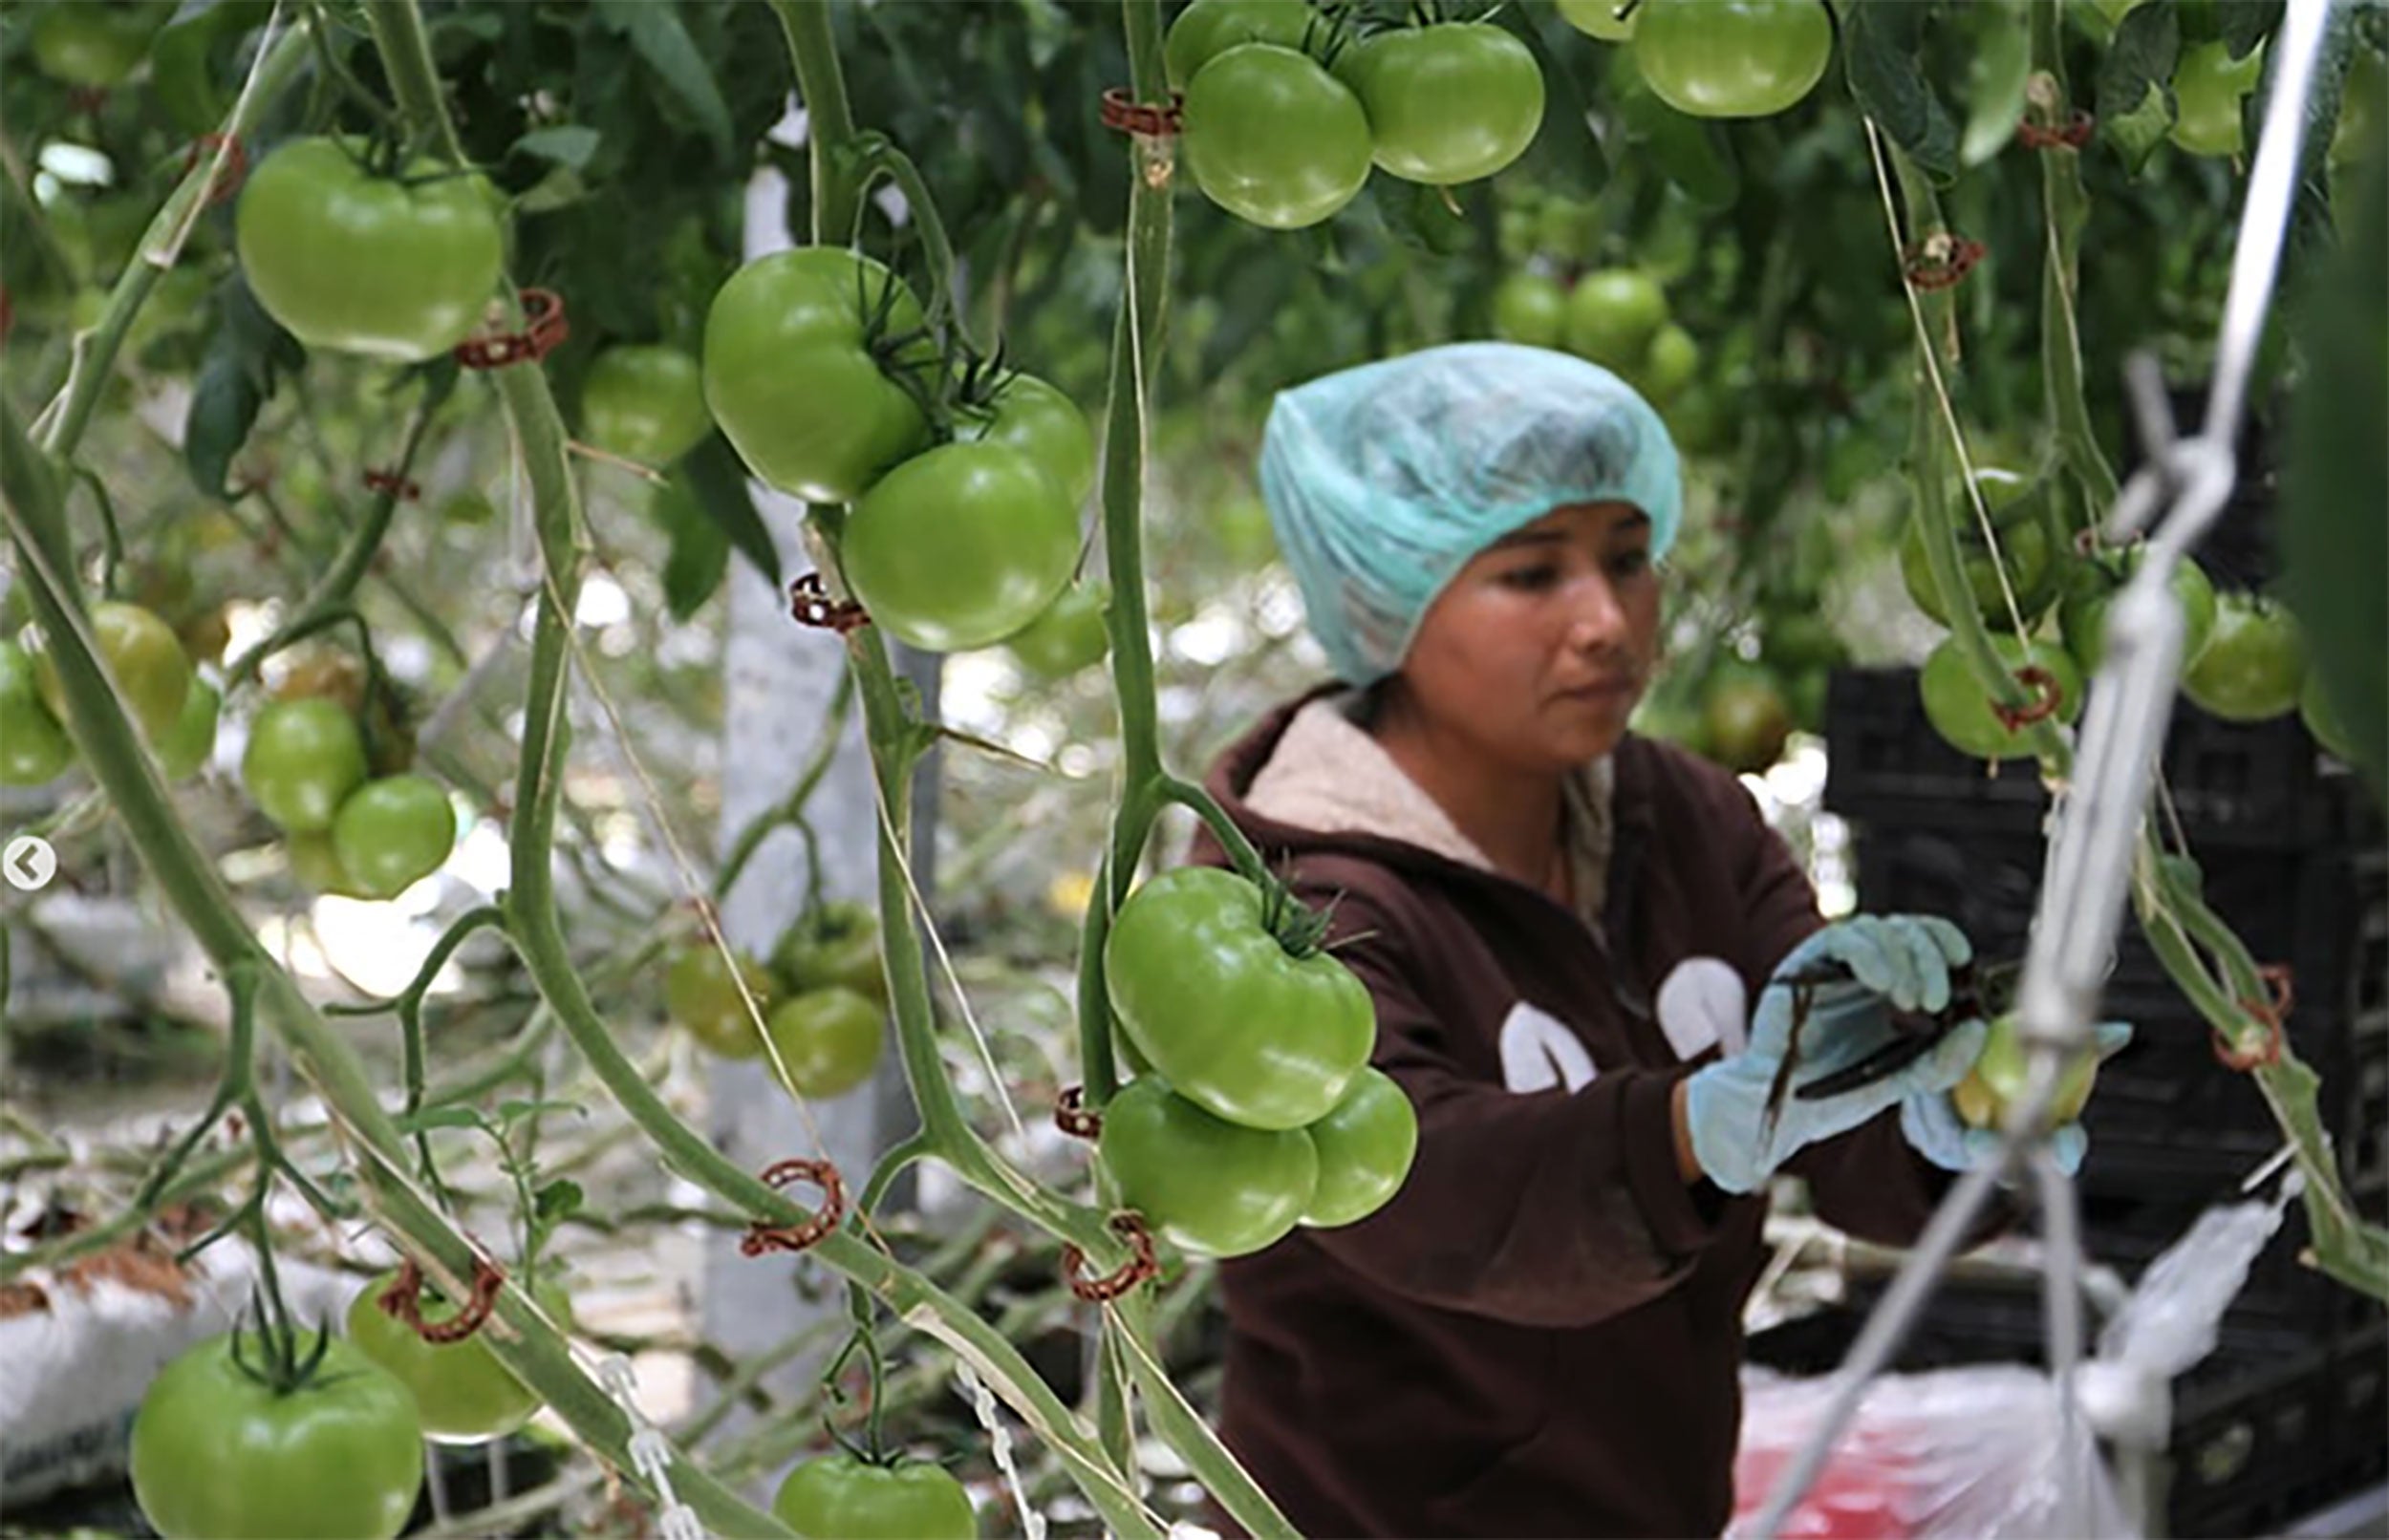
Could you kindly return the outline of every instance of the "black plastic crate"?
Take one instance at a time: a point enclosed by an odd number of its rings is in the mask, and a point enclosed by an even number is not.
[[[2378,1331],[2302,1353],[2220,1356],[2176,1391],[2166,1532],[2185,1539],[2264,1534],[2376,1483],[2384,1465],[2380,1452],[2389,1443],[2380,1374],[2389,1337]]]
[[[2194,849],[2212,845],[2295,850],[2325,846],[2378,848],[2385,839],[2381,813],[2357,778],[2322,753],[2295,714],[2256,724],[2234,724],[2210,716],[2184,699],[2175,705],[2163,762],[2174,811]],[[1925,717],[1913,670],[1835,670],[1829,682],[1826,731],[1828,759],[1824,804],[1832,812],[1861,823],[1880,821],[2004,832],[2037,831],[2050,802],[2032,762],[2018,759],[1993,767],[1948,747]]]

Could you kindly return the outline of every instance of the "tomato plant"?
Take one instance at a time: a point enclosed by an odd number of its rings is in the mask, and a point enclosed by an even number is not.
[[[1108,584],[1094,582],[1076,585],[1065,590],[1030,624],[1005,640],[1004,645],[1031,676],[1048,683],[1065,678],[1104,659],[1110,644],[1106,617],[1111,595]]]
[[[402,178],[378,175],[365,164],[362,144],[316,136],[289,141],[269,154],[243,184],[236,211],[236,246],[247,284],[266,311],[304,344],[407,364],[438,357],[473,333],[494,293],[505,250],[497,195],[477,174],[454,174],[430,160],[409,163]]]
[[[790,496],[822,503],[849,503],[860,497],[882,474],[927,444],[928,427],[918,394],[932,384],[936,352],[923,333],[926,318],[911,290],[876,261],[832,246],[808,246],[766,255],[740,268],[716,295],[707,315],[702,363],[705,400],[726,436],[757,477]]]
[[[1753,118],[1781,113],[1805,97],[1822,78],[1832,54],[1833,21],[1821,0],[1645,0],[1638,11],[1632,47],[1634,60],[1654,93],[1670,106],[1694,117]]]
[[[1304,1129],[1313,1145],[1317,1163],[1316,1184],[1301,1222],[1311,1227],[1333,1228],[1358,1221],[1378,1209],[1401,1188],[1415,1156],[1418,1135],[1416,1112],[1399,1085],[1383,1072],[1369,1065],[1357,1074],[1349,1090],[1329,1113]]]
[[[1309,57],[1292,50],[1266,43],[1243,43],[1217,54],[1195,74],[1186,92],[1182,128],[1184,154],[1199,189],[1219,206],[1246,221],[1272,229],[1296,229],[1318,224],[1335,214],[1360,193],[1372,165],[1373,148],[1367,113],[1352,91]]]
[[[1265,1131],[1222,1120],[1149,1075],[1128,1084],[1105,1106],[1098,1144],[1099,1158],[1117,1185],[1122,1204],[1141,1213],[1153,1232],[1191,1252],[1226,1258],[1261,1251],[1284,1236],[1299,1223],[1316,1189],[1319,1159],[1309,1135],[1300,1127]]]
[[[269,819],[290,833],[329,832],[347,796],[366,781],[368,771],[363,741],[354,717],[334,701],[314,698],[269,703],[253,719],[242,761],[242,778],[250,799]]]
[[[365,897],[392,899],[444,865],[454,846],[457,826],[454,809],[443,787],[424,776],[410,773],[376,779],[359,786],[340,803],[331,832],[341,867]]]
[[[2085,678],[2095,673],[2103,659],[2105,619],[2113,599],[2140,564],[2143,550],[2137,546],[2118,557],[2069,560],[2056,582],[2063,596],[2057,611],[2061,636]],[[2202,567],[2185,555],[2177,561],[2167,582],[2185,621],[2181,663],[2185,669],[2194,664],[2210,636],[2217,612],[2217,596]]]
[[[1005,444],[1022,452],[1053,480],[1065,501],[1076,508],[1093,490],[1096,472],[1096,444],[1086,416],[1070,398],[1046,381],[1023,374],[1013,375],[999,388],[984,416],[966,417],[957,430],[959,439]]]
[[[1375,165],[1399,178],[1434,186],[1475,181],[1502,170],[1521,156],[1541,125],[1546,89],[1535,56],[1517,37],[1488,22],[1453,22],[1384,31],[1345,51],[1336,63],[1335,75],[1353,89],[1366,112]]]
[[[700,368],[696,359],[678,348],[654,344],[625,344],[608,348],[592,362],[581,387],[582,432],[592,445],[647,465],[668,465],[695,447],[711,430]]]
[[[427,1342],[411,1325],[380,1309],[378,1299],[400,1275],[395,1269],[378,1275],[353,1298],[346,1315],[348,1337],[357,1350],[394,1377],[413,1398],[424,1437],[440,1443],[471,1444],[501,1438],[523,1427],[542,1405],[539,1397],[507,1369],[478,1332],[457,1342]],[[425,1321],[436,1325],[454,1319],[457,1308],[426,1284],[419,1297],[419,1312]],[[569,1319],[569,1304],[563,1293],[543,1280],[536,1292],[544,1310],[559,1319]]]
[[[2031,723],[2009,727],[1971,671],[1956,640],[1949,637],[1933,650],[1920,674],[1919,686],[1926,717],[1936,731],[1954,747],[1970,756],[1990,759],[2030,756]],[[2012,634],[1992,634],[1991,647],[2012,674],[2028,668],[2043,671],[2057,699],[2052,720],[2071,723],[2078,717],[2082,703],[2083,681],[2071,657],[2057,644],[2038,640],[2020,645]],[[2043,687],[2026,680],[2022,688],[2037,703]]]
[[[2056,557],[2042,491],[2024,476],[1997,466],[1978,465],[1973,476],[1999,543],[1995,555],[1961,482],[1953,483],[1947,496],[1962,554],[1962,569],[1979,616],[1995,626],[2011,623],[2010,595],[2025,621],[2035,619],[2056,595]],[[1921,517],[1909,517],[1900,545],[1900,570],[1910,600],[1928,617],[1945,625],[1949,621],[1927,558]]]
[[[280,1392],[234,1360],[229,1335],[204,1338],[167,1365],[149,1385],[132,1423],[130,1449],[131,1486],[144,1516],[165,1540],[386,1540],[400,1533],[412,1513],[423,1473],[422,1433],[414,1401],[403,1384],[344,1339],[332,1339],[311,1377]]]
[[[844,1451],[813,1458],[792,1468],[776,1491],[772,1512],[797,1533],[812,1540],[974,1540],[979,1529],[969,1495],[958,1480],[937,1465],[916,1462],[894,1464],[875,1463]]]
[[[878,1059],[886,1023],[881,1007],[872,997],[841,985],[808,989],[772,1007],[767,1019],[774,1071],[793,1093],[807,1099],[825,1099],[844,1094],[867,1082]]]
[[[913,646],[936,652],[987,646],[1020,630],[1048,606],[1070,579],[1080,540],[1076,510],[1045,470],[1016,448],[993,442],[955,442],[924,453],[893,469],[856,505],[839,552],[849,587],[879,628]]]
[[[137,605],[106,601],[92,608],[88,620],[97,652],[140,731],[153,744],[163,739],[179,722],[194,673],[175,632],[154,613]],[[67,716],[62,686],[40,632],[29,627],[23,638],[34,664],[38,689],[53,717],[63,722]]]
[[[26,651],[13,642],[0,641],[0,784],[23,786],[44,783],[63,773],[74,760],[75,751],[72,739],[42,699],[35,681],[34,665]]]
[[[1373,1009],[1367,989],[1336,958],[1307,946],[1293,952],[1272,930],[1261,891],[1240,876],[1216,868],[1187,866],[1147,881],[1122,905],[1106,944],[1104,969],[1113,1006],[1135,1046],[1179,1094],[1221,1118],[1260,1129],[1296,1129],[1323,1117],[1340,1101],[1368,1058],[1376,1034]]]
[[[2232,593],[2218,597],[2214,623],[2205,649],[2185,673],[2182,687],[2191,700],[2208,713],[2233,722],[2255,722],[2281,716],[2296,708],[2308,670],[2303,635],[2292,612],[2274,602],[2254,595]]]
[[[772,967],[799,991],[838,986],[866,995],[884,1006],[888,999],[888,986],[882,959],[879,923],[875,909],[867,904],[833,900],[811,910],[784,933],[771,957]]]
[[[764,1053],[764,1040],[753,1016],[767,1016],[778,991],[767,972],[743,952],[735,953],[735,964],[708,941],[681,949],[666,971],[665,1000],[668,1016],[718,1056],[749,1059]],[[746,998],[754,1000],[752,1017]]]
[[[2003,1015],[1991,1020],[1983,1049],[1965,1078],[1950,1091],[1952,1105],[1962,1120],[1974,1128],[2000,1127],[2011,1106],[2021,1098],[2029,1080],[2028,1053],[2014,1016]],[[2052,1127],[2076,1121],[2087,1103],[2095,1082],[2098,1060],[2096,1052],[2086,1048],[2068,1065],[2052,1107],[2050,1121]]]

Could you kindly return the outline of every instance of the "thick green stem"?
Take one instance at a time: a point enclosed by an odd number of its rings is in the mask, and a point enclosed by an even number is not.
[[[2080,173],[2078,150],[2053,144],[2040,150],[2045,236],[2042,276],[2041,340],[2045,400],[2062,461],[2086,500],[2085,520],[2095,527],[2117,501],[2118,481],[2093,430],[2084,391],[2077,312],[2079,244],[2089,206]],[[2050,99],[2032,103],[2033,116],[2048,118],[2048,127],[2062,127],[2071,111],[2062,53],[2061,0],[2034,0],[2031,20],[2033,66]]]

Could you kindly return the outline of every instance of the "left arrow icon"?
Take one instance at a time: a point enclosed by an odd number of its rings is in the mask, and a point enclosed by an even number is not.
[[[57,864],[55,849],[44,839],[35,835],[20,835],[8,843],[4,852],[0,852],[0,870],[10,885],[23,891],[34,891],[46,886],[54,876]]]

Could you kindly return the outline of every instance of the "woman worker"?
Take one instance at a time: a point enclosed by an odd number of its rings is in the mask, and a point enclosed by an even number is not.
[[[1215,765],[1208,789],[1307,903],[1333,908],[1336,953],[1371,991],[1379,1028],[1373,1059],[1411,1098],[1421,1129],[1407,1186],[1375,1215],[1338,1230],[1308,1230],[1221,1269],[1228,1335],[1221,1417],[1224,1441],[1305,1535],[1716,1535],[1732,1513],[1744,1302],[1762,1265],[1768,1179],[1780,1168],[1806,1178],[1823,1218],[1856,1236],[1899,1246],[1915,1239],[1951,1178],[1991,1147],[1954,1117],[1947,1095],[1979,1053],[1987,1028],[1968,1020],[1896,1075],[1836,1095],[1769,1103],[1797,1020],[1803,1020],[1797,1084],[1857,1060],[1891,1036],[1890,1012],[1945,1012],[1969,943],[1940,918],[1868,915],[1825,925],[1802,871],[1737,780],[1696,757],[1626,731],[1658,657],[1663,558],[1681,519],[1678,459],[1657,413],[1622,380],[1589,362],[1532,348],[1471,342],[1332,374],[1280,395],[1265,428],[1261,488],[1335,681],[1276,709]],[[2084,1136],[2071,1124],[2055,1140],[2060,1161],[2078,1166]]]

